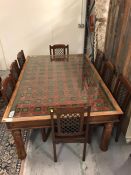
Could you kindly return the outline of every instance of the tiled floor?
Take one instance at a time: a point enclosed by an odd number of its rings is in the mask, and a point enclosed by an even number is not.
[[[31,140],[28,146],[28,150],[27,157],[25,162],[24,171],[23,175],[130,175],[131,171],[131,157],[130,159],[129,155],[131,152],[131,144],[126,144],[125,140],[121,138],[119,142],[118,143],[114,142],[114,138],[112,138],[109,148],[110,149],[106,152],[102,152],[99,148],[98,143],[99,145],[101,131],[96,130],[94,134],[92,144],[87,146],[86,162],[81,162],[81,156],[83,148],[83,144],[58,144],[57,147],[58,162],[56,163],[53,162],[53,158],[52,145],[51,137],[49,138],[47,142],[42,142],[41,135],[39,130],[34,130],[31,137]]]

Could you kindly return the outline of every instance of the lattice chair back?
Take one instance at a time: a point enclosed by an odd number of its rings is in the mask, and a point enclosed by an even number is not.
[[[109,89],[111,90],[113,78],[115,73],[115,68],[113,64],[108,60],[109,61],[105,61],[103,68],[102,75],[101,74],[102,78]]]
[[[3,83],[2,94],[3,99],[7,102],[9,102],[10,99],[12,95],[14,88],[14,86],[13,81],[11,76],[9,75],[10,76],[6,78]]]
[[[57,162],[56,147],[56,143],[64,142],[67,143],[75,143],[79,142],[84,143],[83,154],[82,160],[85,161],[86,153],[86,148],[88,133],[88,123],[87,119],[90,115],[91,108],[90,106],[85,108],[83,107],[62,107],[56,108],[53,112],[52,108],[50,111],[52,128],[52,136],[54,157],[54,161]],[[85,111],[86,113],[86,117],[84,117]]]
[[[84,118],[85,108],[83,107],[72,108],[74,107],[70,108],[59,108],[55,109],[56,118],[57,118],[56,122],[54,127],[57,128],[55,134],[58,136],[74,136],[83,135],[84,133]],[[53,115],[50,116],[52,116],[52,120],[54,120]],[[90,109],[87,109],[87,111],[90,111]]]
[[[114,90],[114,96],[120,106],[124,113],[126,110],[128,105],[130,100],[131,100],[131,86],[127,79],[122,75],[119,75],[118,80],[117,78],[116,84]]]
[[[59,44],[57,44],[52,46],[50,45],[49,47],[50,51],[50,55],[51,61],[55,60],[56,61],[61,61],[68,60],[69,56],[69,45]]]
[[[102,52],[99,50],[98,49],[96,56],[95,62],[94,63],[95,67],[99,73],[100,75],[102,70],[102,65],[105,59],[104,56],[103,52]]]
[[[22,50],[17,54],[17,58],[19,65],[19,66],[22,71],[22,68],[26,60],[25,57],[23,50]]]
[[[12,77],[14,84],[15,85],[19,77],[20,71],[20,70],[18,66],[16,59],[11,65],[10,68],[10,74]]]

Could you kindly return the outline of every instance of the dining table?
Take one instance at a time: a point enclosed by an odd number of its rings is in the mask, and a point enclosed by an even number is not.
[[[68,60],[54,61],[51,60],[49,55],[41,56],[43,55],[37,56],[28,56],[20,74],[19,78],[14,91],[3,116],[2,121],[12,133],[15,142],[18,155],[18,158],[22,159],[26,159],[26,152],[25,147],[21,133],[23,129],[44,128],[51,128],[51,124],[50,109],[57,107],[84,106],[91,106],[91,112],[90,117],[88,117],[89,126],[103,125],[103,129],[100,141],[100,149],[103,151],[107,151],[113,128],[114,124],[119,121],[119,118],[123,113],[113,96],[103,81],[101,77],[90,60],[87,55],[69,55]]]

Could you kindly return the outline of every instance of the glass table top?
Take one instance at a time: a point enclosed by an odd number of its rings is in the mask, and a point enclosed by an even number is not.
[[[34,57],[29,58],[24,71],[14,102],[11,109],[15,111],[14,117],[41,116],[49,114],[49,108],[54,107],[77,105],[91,105],[91,112],[107,111],[111,111],[115,110],[110,100],[93,70],[89,63],[84,61],[83,60],[82,56],[75,56],[69,57],[69,61],[50,61],[50,56],[38,56]]]

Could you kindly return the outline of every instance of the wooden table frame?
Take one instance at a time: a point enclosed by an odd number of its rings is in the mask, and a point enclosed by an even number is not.
[[[21,129],[40,128],[50,128],[51,126],[51,122],[50,117],[49,115],[45,116],[22,117],[14,118],[8,118],[10,111],[16,96],[24,71],[28,62],[29,57],[28,57],[24,65],[15,88],[14,92],[8,105],[4,114],[2,121],[4,123],[6,123],[8,129],[11,130],[12,134],[14,138],[18,155],[18,158],[23,159],[27,158],[26,157],[26,153],[22,137],[21,133]],[[94,112],[91,112],[91,116],[88,120],[90,124],[104,124],[104,127],[101,140],[100,146],[101,150],[105,151],[108,150],[108,147],[112,131],[113,125],[114,123],[119,121],[119,118],[123,113],[119,106],[110,92],[103,81],[98,73],[95,68],[93,64],[87,59],[88,62],[92,68],[102,86],[110,100],[115,110],[115,111]]]

